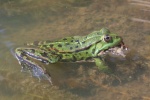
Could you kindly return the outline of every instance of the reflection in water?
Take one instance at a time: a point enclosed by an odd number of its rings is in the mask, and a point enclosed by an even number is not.
[[[150,21],[149,20],[145,20],[136,18],[131,18],[131,20],[139,22],[150,23]]]
[[[150,8],[150,2],[149,1],[137,0],[130,0],[130,4],[135,6],[139,6],[140,10],[145,12],[142,14],[146,13],[149,13],[150,9],[149,6]],[[131,18],[131,20],[139,22],[148,23],[149,24],[150,23],[150,19],[147,19],[147,20],[143,18]],[[148,16],[146,17],[150,16],[149,14],[145,14]]]
[[[4,33],[5,29],[0,29],[0,33]]]
[[[131,3],[129,4],[141,6],[150,7],[150,2],[149,1],[137,0],[131,0]]]
[[[4,78],[1,74],[0,76],[0,81],[3,81],[4,79]]]
[[[45,1],[37,0],[1,0],[0,3],[0,72],[0,99],[5,100],[15,100],[19,98],[19,100],[34,100],[32,99],[41,100],[64,100],[70,99],[73,100],[94,100],[92,99],[98,100],[101,98],[108,100],[112,99],[116,100],[119,99],[125,100],[129,99],[130,100],[134,99],[139,100],[147,100],[150,98],[149,95],[150,87],[149,89],[150,78],[149,70],[150,58],[149,50],[150,52],[150,46],[148,45],[150,41],[150,27],[149,0],[122,0],[124,1],[116,0],[107,1],[105,0],[59,0],[43,0]],[[63,37],[75,35],[85,35],[95,30],[101,29],[102,27],[106,27],[122,36],[125,42],[129,47],[130,51],[127,55],[126,60],[123,60],[119,58],[107,56],[106,61],[110,67],[114,70],[114,75],[109,75],[99,72],[96,67],[93,63],[60,63],[56,64],[44,65],[50,72],[55,85],[51,86],[47,81],[38,82],[38,79],[32,77],[27,73],[21,73],[19,64],[10,52],[11,48],[15,48],[25,43],[30,42],[44,40],[52,40]]]

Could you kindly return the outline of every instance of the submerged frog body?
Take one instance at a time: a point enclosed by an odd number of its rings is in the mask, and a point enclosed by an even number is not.
[[[30,59],[32,58],[47,64],[51,63],[62,62],[73,62],[86,60],[93,59],[98,67],[99,70],[109,73],[111,71],[108,66],[106,66],[103,60],[103,56],[106,52],[110,52],[114,53],[118,55],[125,56],[122,51],[127,48],[124,45],[122,38],[116,34],[112,33],[106,28],[103,28],[99,31],[95,31],[85,36],[79,36],[67,37],[59,40],[53,41],[42,41],[38,42],[30,43],[27,44],[28,47],[18,48],[15,50],[16,59],[17,58],[23,69],[27,69],[31,71],[32,73],[32,75],[39,77],[46,77],[51,83],[50,75],[46,72],[45,68],[39,65],[35,62]]]

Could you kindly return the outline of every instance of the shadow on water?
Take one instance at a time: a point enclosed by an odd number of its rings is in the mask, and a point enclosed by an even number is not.
[[[126,58],[122,58],[106,56],[106,61],[108,65],[113,71],[113,72],[114,73],[110,74],[103,73],[99,71],[98,70],[94,63],[90,62],[70,63],[65,63],[51,64],[48,66],[46,68],[51,75],[52,79],[54,85],[58,86],[59,88],[64,90],[69,91],[74,94],[83,97],[87,97],[94,96],[96,92],[97,88],[106,89],[108,89],[108,85],[110,87],[116,87],[131,83],[133,81],[138,80],[139,77],[146,73],[147,73],[148,67],[148,66],[146,63],[146,59],[136,52],[136,50],[130,50],[127,54]]]
[[[109,57],[110,62],[108,64],[109,66],[113,66],[111,67],[113,68],[115,73],[114,74],[119,78],[118,83],[116,80],[112,81],[112,85],[115,86],[116,86],[120,85],[120,81],[122,85],[127,83],[130,82],[131,82],[138,79],[141,75],[145,74],[148,69],[148,65],[146,64],[147,60],[146,58],[142,56],[138,53],[137,54],[136,50],[130,50],[126,56],[126,58],[121,60],[120,59],[116,59],[116,57],[114,62],[114,59]]]

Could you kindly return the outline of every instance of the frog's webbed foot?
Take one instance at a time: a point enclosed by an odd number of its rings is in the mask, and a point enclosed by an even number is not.
[[[15,55],[18,60],[19,63],[22,67],[21,71],[24,72],[30,72],[32,76],[38,77],[40,82],[41,79],[45,79],[49,81],[51,85],[52,83],[50,74],[46,72],[46,69],[40,66],[34,62],[30,60],[28,56],[24,53],[25,52],[20,49],[15,49],[17,50],[16,55]]]
[[[105,73],[110,74],[112,73],[112,71],[105,63],[103,59],[99,58],[93,58],[95,62],[96,65],[100,71]]]

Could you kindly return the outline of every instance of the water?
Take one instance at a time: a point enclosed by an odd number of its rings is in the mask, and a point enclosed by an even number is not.
[[[149,75],[150,67],[150,53],[149,55],[150,48],[149,44],[150,40],[150,1],[148,0],[77,0],[34,0],[1,0],[0,3],[0,68],[0,100],[69,100],[94,100],[92,99],[99,100],[99,99],[106,100],[142,100],[150,100],[150,78],[149,80],[150,74]],[[27,42],[31,42],[39,40],[53,40],[64,37],[68,36],[79,35],[85,35],[95,30],[99,30],[103,27],[107,27],[113,32],[117,33],[124,38],[124,43],[128,46],[129,50],[125,59],[107,56],[106,59],[108,65],[114,69],[114,75],[109,75],[98,72],[96,66],[92,63],[62,63],[46,65],[45,66],[51,74],[54,85],[53,87],[46,81],[42,80],[40,83],[37,78],[31,77],[30,73],[21,73],[21,68],[16,59],[14,58],[13,53],[14,48],[21,46]]]

